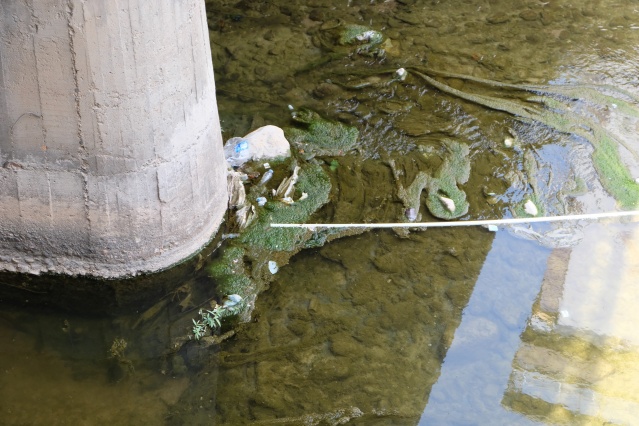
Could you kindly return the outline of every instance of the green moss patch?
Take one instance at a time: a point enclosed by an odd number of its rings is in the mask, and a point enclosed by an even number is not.
[[[448,220],[458,218],[468,213],[469,205],[466,199],[466,194],[457,186],[467,182],[470,175],[470,167],[469,150],[468,146],[451,140],[446,140],[442,143],[448,153],[435,176],[429,180],[427,185],[428,195],[426,204],[430,212],[436,217]],[[451,210],[444,198],[451,200],[454,204],[454,209]]]
[[[639,186],[634,180],[627,169],[622,162],[618,150],[618,145],[610,136],[606,134],[597,141],[592,157],[595,168],[599,174],[602,185],[617,201],[621,207],[631,209],[639,205]]]
[[[355,127],[351,127],[339,122],[335,122],[322,118],[317,113],[308,114],[309,110],[303,110],[296,114],[306,117],[304,121],[297,119],[303,128],[296,127],[284,129],[286,138],[298,149],[304,158],[311,158],[316,155],[323,156],[343,156],[357,147],[359,132]]]
[[[291,205],[275,201],[267,203],[264,207],[258,208],[258,217],[246,230],[240,238],[240,242],[254,248],[275,251],[292,251],[300,247],[311,234],[308,230],[295,228],[271,228],[270,223],[304,223],[316,211],[328,201],[331,186],[329,177],[319,165],[305,165],[300,172],[296,188],[296,200],[303,193],[307,193],[308,197]]]
[[[226,248],[223,252],[222,256],[214,261],[209,268],[209,276],[215,280],[219,294],[234,294],[245,295],[251,284],[251,281],[246,270],[244,260],[245,250],[236,246],[232,246]]]

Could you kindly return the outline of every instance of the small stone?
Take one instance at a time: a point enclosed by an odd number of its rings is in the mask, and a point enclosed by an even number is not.
[[[323,82],[314,88],[313,93],[314,96],[321,99],[326,97],[335,95],[341,91],[340,87],[332,83],[327,82]]]
[[[514,143],[514,140],[512,138],[508,137],[504,139],[504,146],[508,148],[512,147]]]
[[[309,14],[309,19],[313,21],[323,21],[326,19],[325,14],[322,10],[318,9],[313,9]]]
[[[486,18],[488,23],[493,24],[500,24],[508,22],[511,18],[503,12],[499,12]]]
[[[534,11],[529,9],[530,10],[525,10],[523,11],[519,14],[520,18],[526,21],[533,21],[539,19],[540,15],[539,12]]]

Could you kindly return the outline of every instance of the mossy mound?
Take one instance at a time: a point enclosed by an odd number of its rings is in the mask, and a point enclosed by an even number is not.
[[[232,246],[224,250],[222,256],[214,261],[209,268],[209,276],[215,280],[218,289],[218,293],[227,295],[232,294],[246,295],[250,287],[251,282],[246,269],[244,259],[245,251],[242,247]]]
[[[449,178],[442,179],[433,179],[429,182],[428,189],[428,195],[426,204],[431,214],[442,219],[453,219],[458,218],[468,213],[469,205],[467,201],[465,192],[458,188],[456,182]],[[452,211],[442,197],[451,200],[454,204]]]
[[[300,248],[312,233],[306,229],[290,228],[271,228],[270,223],[303,223],[316,211],[328,201],[331,186],[329,177],[319,165],[309,164],[302,166],[296,188],[297,200],[302,193],[309,194],[306,199],[298,201],[291,205],[279,202],[271,202],[262,207],[258,208],[258,217],[246,230],[238,240],[252,249],[258,249],[272,251],[293,251]]]
[[[406,189],[400,188],[400,198],[405,201],[405,208],[412,208],[418,211],[420,206],[421,200],[421,194],[423,190],[427,185],[431,178],[424,172],[419,172],[411,185]]]
[[[426,204],[431,214],[439,218],[448,220],[458,218],[468,213],[469,205],[466,199],[466,194],[457,186],[467,182],[470,175],[470,167],[469,150],[468,146],[451,140],[444,140],[443,145],[447,152],[442,164],[434,177],[429,180],[427,186],[428,196]],[[455,205],[451,210],[450,200]]]
[[[271,228],[271,223],[304,223],[322,206],[328,202],[331,185],[329,175],[317,164],[303,164],[301,168],[293,197],[297,201],[292,204],[288,204],[275,200],[268,202],[263,206],[257,208],[257,218],[243,231],[239,237],[228,241],[220,257],[214,261],[208,269],[209,275],[215,282],[217,295],[221,298],[231,295],[239,295],[246,303],[243,312],[232,312],[241,315],[244,321],[250,318],[250,309],[259,292],[265,288],[274,272],[269,270],[269,262],[273,261],[278,266],[286,264],[292,255],[304,248],[321,246],[330,239],[344,235],[344,231],[338,230],[315,232],[300,228]],[[305,198],[300,200],[302,193],[308,194]]]
[[[294,118],[303,128],[297,127],[284,129],[286,137],[292,145],[294,145],[303,158],[309,159],[315,156],[343,156],[357,147],[359,135],[359,131],[355,127],[351,127],[339,122],[334,122],[323,118],[316,113],[307,109],[302,109],[294,114]]]

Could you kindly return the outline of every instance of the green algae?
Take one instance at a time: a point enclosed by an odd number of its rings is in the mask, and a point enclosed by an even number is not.
[[[242,243],[254,249],[274,251],[287,251],[291,252],[300,247],[309,236],[310,232],[304,229],[292,228],[271,228],[270,223],[302,223],[323,205],[327,203],[331,187],[330,179],[321,166],[312,164],[302,166],[296,187],[298,192],[309,194],[306,199],[298,201],[291,205],[279,202],[271,202],[258,209],[258,217],[246,230],[238,240]]]
[[[593,162],[596,170],[601,177],[602,186],[615,198],[622,207],[630,209],[639,205],[639,186],[634,180],[627,169],[621,161],[618,150],[616,141],[609,135],[603,135],[598,139],[599,143],[592,155]]]
[[[208,270],[210,277],[215,280],[218,293],[226,295],[233,294],[245,295],[252,284],[245,266],[244,259],[246,252],[243,248],[236,246],[230,246],[225,249],[220,257],[211,263]]]
[[[426,204],[431,214],[439,218],[448,220],[458,218],[468,213],[469,205],[466,199],[466,193],[458,187],[468,181],[470,174],[470,168],[469,149],[467,145],[451,140],[444,140],[442,144],[446,150],[447,154],[444,158],[443,162],[433,178],[429,180],[427,187],[428,195]],[[442,197],[450,199],[454,204],[454,209],[451,210],[442,199]]]
[[[451,140],[442,140],[442,147],[444,148],[443,161],[433,176],[421,170],[410,184],[406,189],[400,182],[400,175],[392,159],[388,162],[394,174],[398,187],[398,196],[406,209],[414,209],[418,213],[421,203],[421,194],[423,190],[427,191],[426,205],[433,216],[448,220],[458,218],[466,214],[469,208],[465,192],[458,186],[467,182],[470,175],[470,168],[469,149],[467,145]],[[452,200],[454,208],[449,204]],[[417,216],[417,221],[421,217]]]
[[[357,146],[359,135],[357,128],[323,118],[315,112],[306,108],[302,108],[298,111],[294,112],[293,118],[302,127],[293,127],[284,129],[285,135],[288,141],[297,148],[302,157],[309,159],[315,156],[341,156],[346,154],[355,149]]]
[[[508,84],[456,74],[454,77],[487,85],[496,88],[517,90],[535,94],[524,101],[467,93],[453,88],[419,71],[430,72],[420,68],[413,70],[413,73],[443,92],[492,109],[508,113],[525,122],[536,121],[563,133],[572,134],[583,138],[590,142],[594,149],[592,156],[593,163],[604,189],[616,200],[620,207],[627,209],[633,208],[639,205],[639,186],[632,177],[622,161],[619,152],[619,145],[624,146],[635,158],[639,156],[631,147],[614,137],[603,127],[593,120],[584,115],[578,115],[572,111],[571,102],[583,102],[596,108],[602,106],[615,109],[628,116],[637,117],[639,112],[630,102],[602,93],[603,90],[612,90],[607,86],[602,88],[592,87],[581,88],[575,87],[533,86]],[[636,99],[623,91],[615,90],[619,95]],[[436,71],[435,74],[447,75]]]

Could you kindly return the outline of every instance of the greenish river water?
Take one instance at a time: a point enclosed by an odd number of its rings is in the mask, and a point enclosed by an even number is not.
[[[3,306],[0,315],[0,424],[13,425],[547,425],[639,425],[639,224],[633,219],[500,227],[496,233],[480,227],[401,231],[373,230],[300,252],[281,268],[257,300],[250,320],[218,344],[174,343],[188,336],[198,307],[215,297],[215,283],[206,275],[206,267],[225,247],[189,262],[170,293],[135,312],[115,317],[77,315],[56,311]],[[639,104],[639,1],[376,0],[206,1],[224,140],[265,125],[292,126],[289,106],[311,108],[324,117],[358,128],[360,137],[355,152],[316,159],[330,173],[332,188],[329,203],[312,219],[332,223],[406,221],[401,188],[408,188],[421,171],[434,176],[442,165],[443,139],[468,146],[470,177],[459,185],[469,207],[457,220],[521,217],[530,200],[542,215],[593,213],[635,208],[639,192]],[[359,25],[382,34],[382,42],[339,43],[348,25]],[[417,201],[422,221],[432,221],[425,191]],[[399,67],[409,72],[404,80],[392,78]]]

